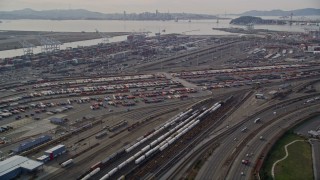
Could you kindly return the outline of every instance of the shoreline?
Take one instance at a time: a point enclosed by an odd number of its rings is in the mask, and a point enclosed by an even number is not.
[[[99,39],[102,38],[99,33],[95,32],[64,32],[42,31],[22,31],[8,30],[10,31],[4,30],[0,30],[0,51],[19,49],[23,47],[22,46],[19,42],[19,40],[25,40],[30,43],[36,46],[41,46],[40,42],[37,39],[39,34],[46,37],[53,38],[56,40],[60,41],[62,43],[70,43],[80,41]],[[111,37],[119,36],[128,35],[131,33],[129,32],[103,32],[103,34],[108,36]]]

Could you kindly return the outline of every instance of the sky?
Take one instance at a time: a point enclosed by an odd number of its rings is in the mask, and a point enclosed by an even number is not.
[[[26,8],[30,8],[36,10],[63,9],[87,9],[87,10],[105,13],[113,13],[126,11],[127,13],[154,12],[157,10],[160,12],[178,12],[201,13],[209,14],[240,13],[250,10],[271,10],[275,9],[290,10],[305,8],[320,8],[320,0],[0,0],[0,11],[4,11],[17,10]]]

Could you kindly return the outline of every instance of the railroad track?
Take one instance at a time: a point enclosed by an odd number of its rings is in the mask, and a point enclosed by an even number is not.
[[[103,153],[101,152],[108,151],[106,150],[110,147],[105,147],[99,150],[94,153],[95,155],[98,154]],[[86,158],[80,162],[85,162],[90,159]],[[121,142],[125,137],[121,138],[118,140]],[[230,133],[233,129],[231,128],[227,130],[229,131]],[[312,97],[309,95],[307,96],[305,96],[305,98]],[[196,134],[192,134],[195,135],[200,134],[198,133],[194,133]],[[176,148],[175,151],[172,152],[177,152],[177,150]],[[197,105],[200,107],[203,105]],[[224,115],[224,114],[225,113],[221,114],[221,116]],[[301,98],[300,96],[299,98],[295,98],[297,99]],[[207,125],[204,126],[207,128]],[[315,94],[312,95],[315,96]],[[188,134],[187,132],[186,136]],[[91,157],[92,156],[88,157],[91,158]],[[54,177],[59,177],[57,176],[56,176]],[[239,126],[242,124],[238,125]],[[293,100],[295,100],[294,98]],[[292,101],[291,99],[290,101]],[[281,104],[280,102],[279,104]],[[182,143],[181,145],[183,145]],[[92,157],[94,157],[93,155]],[[190,138],[189,139],[190,141]]]
[[[123,115],[122,114],[122,118],[135,119],[141,119],[142,116],[156,114],[153,112],[161,111],[165,111],[172,108],[169,107],[174,106],[180,106],[187,105],[193,103],[194,100],[192,98],[191,100],[181,101],[168,103],[156,105],[156,106],[141,108],[133,110],[128,112]]]
[[[131,179],[137,179],[143,177],[143,179],[148,179],[157,177],[168,168],[174,164],[183,154],[187,152],[191,149],[198,143],[202,141],[202,137],[206,135],[206,130],[211,123],[216,123],[216,121],[212,121],[213,119],[217,119],[222,116],[231,108],[232,104],[229,102],[224,105],[224,106],[214,113],[210,115],[206,118],[198,125],[189,132],[182,136],[180,140],[175,144],[171,146],[162,152],[155,155],[152,159],[141,165],[136,169],[126,175],[126,178]],[[162,164],[163,168],[159,168]],[[199,137],[199,134],[203,135]]]
[[[89,160],[94,159],[97,155],[98,154],[102,154],[110,149],[110,148],[123,142],[125,142],[125,139],[128,137],[124,136],[126,137],[122,137],[117,140],[112,142],[111,144],[100,149],[89,155],[83,159],[77,162],[76,164],[86,164]],[[49,178],[52,179],[56,179],[63,176],[64,171],[62,169],[61,172],[59,172],[51,177]],[[69,170],[69,177],[77,177],[79,176],[79,172],[70,172]],[[185,106],[186,105],[193,103],[193,101],[189,101],[191,102],[175,103],[174,104],[174,105],[181,104]],[[125,157],[121,157],[121,159],[119,159],[119,161],[124,158]],[[167,107],[168,105],[167,106],[163,105],[163,106]],[[165,109],[168,110],[170,109]],[[140,128],[143,126],[139,127]],[[162,111],[161,113],[163,113]],[[85,167],[84,168],[85,170]]]
[[[150,67],[166,62],[167,62],[181,58],[188,57],[186,56],[198,55],[200,53],[207,52],[205,51],[211,50],[211,52],[215,50],[216,49],[224,48],[225,47],[233,44],[236,43],[243,42],[241,41],[233,41],[221,45],[215,46],[217,45],[213,46],[192,52],[185,53],[178,56],[171,57],[162,59],[152,63],[148,64],[142,65],[139,67],[134,67],[137,68],[139,70],[145,70]]]
[[[232,133],[234,131],[240,127],[245,123],[254,117],[273,108],[275,108],[290,104],[293,102],[294,102],[320,95],[320,93],[314,93],[316,94],[307,95],[291,99],[277,103],[273,105],[267,107],[257,112],[231,127],[217,136],[209,140],[201,146],[203,147],[201,148],[200,148],[190,155],[190,157],[194,157],[198,155],[198,157],[201,157],[202,154],[205,154],[208,150],[213,149],[211,148],[217,144],[214,143],[220,143],[216,141],[218,141],[226,137]],[[183,169],[183,166],[191,162],[191,158],[188,158],[187,160],[182,163],[172,175],[170,175],[168,179],[172,179],[181,178],[179,177],[175,177],[175,176],[179,171],[179,170]],[[198,158],[193,158],[194,161],[198,160],[196,159]],[[200,152],[201,154],[200,156],[199,154]]]
[[[296,87],[292,90],[297,93],[299,93],[305,89],[306,87],[314,84],[320,81],[320,79],[315,79],[317,80],[313,80],[302,84],[297,87]]]
[[[220,143],[216,142],[222,139],[226,134],[223,136],[217,136],[217,137],[210,140],[203,144],[202,147],[192,151],[194,152],[185,159],[183,161],[172,174],[169,175],[167,179],[176,179],[181,177],[177,177],[177,174],[183,169],[187,167],[190,163],[191,162],[199,157],[203,157],[203,153],[204,155],[208,150],[212,151],[219,146]],[[212,132],[210,131],[215,129],[214,128],[218,126],[235,111],[255,92],[251,91],[249,93],[245,95],[243,99],[239,102],[225,115],[218,120],[219,123],[214,124],[206,131],[209,132],[205,134],[206,136]],[[229,130],[230,134],[232,131]]]
[[[95,156],[91,156],[88,158],[86,157],[82,160],[79,163],[85,163],[82,166],[85,170],[87,166],[89,161],[93,159],[90,158],[94,158],[97,154],[103,154],[103,152],[108,150],[110,148],[108,147],[104,147],[94,152]],[[210,98],[200,101],[200,103],[196,103],[191,106],[191,107],[196,108],[202,107],[203,105],[208,103],[209,101],[213,101],[212,97],[208,96]],[[62,176],[63,174],[63,170],[59,170],[58,172],[52,175],[52,178],[57,178]],[[68,177],[71,177],[77,174],[79,175],[79,171],[75,169],[73,172],[70,172],[70,169],[69,172]],[[121,142],[127,137],[123,137],[118,140]],[[124,158],[124,157],[120,156],[122,157],[117,157],[121,159],[118,159],[117,162]],[[104,168],[103,172],[104,171],[109,170]],[[130,155],[132,154],[128,154],[125,156]],[[110,164],[110,166],[114,166],[112,165]],[[200,97],[203,98],[205,97]],[[76,163],[77,164],[78,164],[78,162]],[[226,96],[225,94],[224,96]],[[109,166],[108,168],[110,168]],[[75,172],[76,170],[77,172]]]

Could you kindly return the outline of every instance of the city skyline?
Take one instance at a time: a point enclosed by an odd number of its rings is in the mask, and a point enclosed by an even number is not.
[[[281,2],[273,0],[269,1],[247,0],[238,0],[236,4],[231,0],[220,1],[214,0],[187,0],[183,1],[179,0],[127,0],[107,1],[107,2],[99,0],[70,0],[66,1],[58,0],[54,1],[44,0],[40,2],[36,0],[0,0],[0,11],[6,11],[17,10],[27,8],[31,8],[35,10],[67,9],[87,9],[87,10],[105,13],[120,13],[124,11],[128,13],[154,12],[157,10],[160,12],[179,12],[213,14],[222,14],[229,13],[227,14],[240,13],[251,10],[272,10],[276,9],[287,10],[292,10],[304,8],[320,8],[320,3],[316,0],[282,0]]]

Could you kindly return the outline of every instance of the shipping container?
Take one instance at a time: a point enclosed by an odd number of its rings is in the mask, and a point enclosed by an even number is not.
[[[50,161],[51,160],[62,154],[66,152],[66,150],[65,145],[58,145],[54,147],[44,152],[44,153],[50,157]]]

